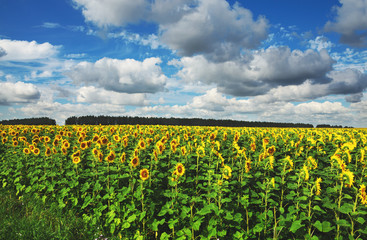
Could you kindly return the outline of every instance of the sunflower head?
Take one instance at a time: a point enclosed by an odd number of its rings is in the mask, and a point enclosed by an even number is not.
[[[45,155],[46,157],[50,156],[52,152],[50,148],[48,147],[46,147]]]
[[[85,141],[84,141],[80,143],[80,147],[82,150],[86,150],[84,149],[88,148],[88,143]]]
[[[39,155],[40,151],[40,149],[38,148],[34,148],[33,151],[34,156],[35,155]]]
[[[232,174],[232,170],[231,167],[227,166],[229,165],[224,165],[222,172],[222,174],[223,178],[227,179],[231,178]]]
[[[320,195],[321,193],[321,187],[320,182],[321,184],[322,180],[321,178],[317,178],[315,182],[316,190],[316,195]]]
[[[344,181],[345,185],[345,186],[350,188],[353,185],[354,181],[354,176],[353,172],[352,172],[348,169],[347,169],[341,173],[341,180]]]
[[[123,163],[126,161],[126,154],[127,153],[123,152],[120,157],[120,162]]]
[[[29,153],[30,155],[31,151],[29,148],[24,148],[23,151],[23,153],[28,155]]]
[[[110,151],[109,155],[106,157],[106,161],[110,163],[113,163],[116,156],[114,151]]]
[[[139,148],[144,150],[146,147],[146,142],[145,144],[144,140],[140,140],[138,144]]]
[[[183,176],[185,172],[185,168],[183,164],[181,163],[177,163],[175,168],[175,172],[176,171],[178,176]]]
[[[136,156],[131,160],[130,164],[131,162],[131,164],[134,168],[138,166],[139,164],[139,160],[138,156]]]
[[[144,181],[148,179],[149,177],[149,170],[145,168],[141,170],[140,171],[140,179]]]
[[[74,157],[72,160],[74,164],[77,164],[81,162],[81,161],[80,157]]]

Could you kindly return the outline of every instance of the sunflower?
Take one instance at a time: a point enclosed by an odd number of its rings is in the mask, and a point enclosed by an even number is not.
[[[99,162],[102,162],[103,160],[103,153],[101,152],[98,153],[98,158]]]
[[[251,159],[247,159],[245,162],[245,172],[248,173],[250,171],[251,167],[251,163],[252,163]]]
[[[109,154],[106,158],[106,161],[110,162],[108,163],[113,163],[114,160],[116,156],[114,151],[111,150]]]
[[[97,148],[93,148],[92,151],[93,155],[98,156],[99,150]]]
[[[346,180],[345,185],[345,186],[350,188],[353,185],[354,181],[354,176],[353,172],[352,172],[348,169],[347,169],[341,173],[341,181]],[[344,177],[345,175],[345,179]]]
[[[50,148],[48,147],[46,147],[45,154],[46,157],[50,156],[52,152]]]
[[[126,154],[127,153],[123,152],[120,157],[120,162],[123,163],[126,161]]]
[[[118,135],[114,135],[113,138],[115,142],[120,142],[121,140],[121,139]]]
[[[92,142],[97,142],[99,140],[99,136],[98,135],[94,135],[92,139]]]
[[[307,181],[309,180],[309,173],[308,168],[305,164],[302,169],[301,175],[302,174],[304,176],[304,180]]]
[[[158,154],[162,154],[165,148],[163,143],[160,141],[159,140],[156,144],[157,150],[158,150]]]
[[[321,193],[321,188],[320,184],[322,181],[322,179],[321,178],[317,178],[315,182],[316,190],[316,195],[320,195]]]
[[[70,143],[66,140],[64,140],[63,143],[63,147],[65,148],[69,148],[70,147]]]
[[[311,156],[310,155],[307,159],[307,163],[311,164],[314,170],[315,169],[317,168],[317,163],[315,159]]]
[[[18,144],[18,141],[13,141],[12,145],[15,147],[18,146],[19,142]]]
[[[269,142],[270,141],[268,137],[267,137],[263,139],[263,146],[266,146]]]
[[[144,150],[146,148],[146,144],[143,139],[141,139],[138,144],[139,148]]]
[[[222,174],[223,178],[227,179],[231,178],[232,174],[232,170],[228,165],[224,165],[223,171]]]
[[[185,156],[187,152],[186,147],[187,146],[183,146],[182,148],[181,146],[181,150],[182,156]]]
[[[158,154],[156,149],[154,149],[153,152],[154,158],[156,162],[158,159]]]
[[[131,162],[131,164],[134,168],[138,166],[139,164],[139,160],[138,156],[136,156],[131,160],[130,164]]]
[[[74,157],[72,160],[74,164],[77,164],[81,162],[81,161],[80,157]]]
[[[87,149],[88,147],[88,143],[86,141],[82,141],[80,144],[80,148],[83,150]]]
[[[275,150],[275,146],[272,146],[268,148],[267,151],[269,155],[273,155],[276,149]]]
[[[256,145],[254,141],[252,144],[251,142],[250,148],[251,146],[251,150],[253,153],[256,149]]]
[[[38,148],[34,148],[32,152],[33,152],[34,155],[39,155],[40,151],[40,149]]]
[[[205,151],[204,147],[201,146],[197,148],[196,152],[199,157],[205,157]]]
[[[149,178],[149,170],[145,168],[141,170],[140,171],[140,176],[141,180],[145,181],[146,180]]]
[[[365,205],[367,204],[367,200],[366,187],[363,183],[360,187],[359,192],[360,192],[359,196],[361,200],[361,203]]]
[[[49,142],[51,141],[50,137],[46,136],[44,138],[44,142],[48,143]]]
[[[175,172],[176,171],[178,176],[183,176],[185,172],[185,168],[183,164],[181,163],[177,163],[175,168]]]
[[[23,153],[28,155],[29,153],[30,155],[31,151],[29,148],[24,148],[23,151]]]
[[[125,137],[123,139],[123,146],[126,148],[128,144],[128,139],[129,138]]]
[[[61,148],[63,155],[66,155],[67,153],[67,148],[63,147]]]

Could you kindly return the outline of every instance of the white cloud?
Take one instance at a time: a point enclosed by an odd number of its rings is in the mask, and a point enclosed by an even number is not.
[[[118,1],[114,0],[98,1],[100,0],[73,0],[81,9],[86,20],[94,23],[101,28],[109,26],[123,26],[129,23],[136,23],[142,20],[150,22],[156,22],[159,26],[159,32],[158,36],[161,42],[169,46],[172,50],[177,51],[184,56],[200,53],[204,53],[209,57],[216,60],[223,60],[228,59],[233,56],[239,56],[239,51],[243,48],[253,48],[259,46],[262,40],[266,39],[269,25],[267,20],[261,16],[254,20],[251,11],[242,7],[237,3],[232,6],[225,0],[158,0],[154,1],[140,0],[133,1],[127,0]],[[155,35],[151,35],[147,40],[143,39],[141,42],[152,46],[153,48],[159,45]]]
[[[253,48],[259,46],[262,40],[265,40],[267,36],[268,22],[264,17],[260,17],[256,20],[253,20],[253,16],[250,10],[243,8],[236,4],[232,7],[225,0],[201,0],[195,10],[186,14],[176,22],[169,23],[160,25],[160,35],[162,42],[166,43],[172,50],[177,50],[180,55],[190,56],[199,53],[205,54],[209,58],[220,61],[227,60],[234,56],[238,56],[241,48]]]
[[[125,59],[123,60],[106,58],[102,58],[94,63],[88,62],[80,62],[68,72],[66,74],[72,79],[75,84],[84,84],[87,86],[91,86],[96,85],[102,87],[107,90],[118,92],[131,93],[153,93],[163,91],[167,78],[163,73],[159,65],[162,61],[158,58],[148,58],[141,62],[133,59]]]
[[[146,46],[150,46],[152,50],[153,49],[157,49],[161,47],[163,48],[167,48],[166,47],[163,43],[161,43],[157,35],[153,34],[150,34],[146,36],[141,36],[140,34],[136,33],[130,33],[124,30],[125,31],[123,31],[119,33],[109,33],[107,36],[107,37],[112,38],[121,38],[125,40],[126,41],[131,42],[136,44],[140,44]]]
[[[82,12],[86,20],[93,22],[100,27],[110,26],[108,25],[120,26],[124,25],[128,23],[137,22],[145,17],[148,11],[149,5],[147,1],[143,0],[108,0],[104,1],[96,0],[73,0],[78,7],[82,8]]]
[[[0,82],[0,105],[7,105],[15,103],[26,103],[33,102],[39,99],[40,97],[40,93],[36,86],[32,84],[21,82],[11,83],[13,82]]]
[[[366,33],[367,27],[367,0],[339,0],[342,6],[335,6],[334,8],[336,11],[336,17],[335,21],[328,21],[324,27],[326,31],[334,31],[340,33],[341,37],[340,42],[348,44],[358,47],[367,47],[367,37]]]
[[[326,49],[328,50],[335,45],[333,43],[329,41],[323,36],[318,36],[313,40],[309,40],[309,44],[311,49],[314,49],[320,52],[322,49]]]
[[[131,105],[140,106],[148,104],[145,94],[139,93],[135,94],[121,93],[112,91],[108,91],[103,89],[99,89],[92,86],[87,87],[83,87],[77,90],[77,96],[76,98],[77,102],[85,103],[108,104],[127,105]]]
[[[34,41],[28,42],[30,41],[20,41],[16,40],[0,39],[0,46],[7,54],[0,57],[0,61],[28,61],[53,57],[58,54],[60,46],[54,46],[47,42],[41,44]]]
[[[201,82],[207,84],[216,84],[220,92],[236,96],[253,96],[263,94],[275,87],[289,85],[300,85],[308,79],[315,83],[321,83],[329,81],[325,74],[330,71],[334,62],[325,49],[318,52],[310,49],[303,52],[298,50],[291,51],[288,47],[281,47],[277,48],[273,47],[265,50],[254,51],[251,55],[245,55],[243,59],[223,62],[211,62],[201,55],[190,57],[184,57],[172,63],[183,68],[177,73],[177,76],[188,82]]]

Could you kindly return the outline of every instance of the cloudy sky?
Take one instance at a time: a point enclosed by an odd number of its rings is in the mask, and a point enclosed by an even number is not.
[[[188,117],[320,124],[324,123],[367,128],[367,0],[248,0],[244,1],[214,0],[1,0],[0,15],[0,119],[39,117],[46,116],[57,120],[57,124],[64,124],[66,117],[87,115]]]

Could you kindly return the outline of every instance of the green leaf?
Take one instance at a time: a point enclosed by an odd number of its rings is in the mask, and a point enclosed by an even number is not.
[[[318,211],[323,213],[327,213],[325,211],[321,209],[318,205],[315,205],[313,208],[313,210]]]
[[[137,216],[134,214],[130,216],[127,220],[127,222],[131,223],[132,222],[135,220]]]
[[[323,221],[322,224],[320,221],[316,221],[313,225],[321,232],[325,232],[325,233],[329,232],[335,228],[336,227],[331,227],[331,223],[327,221]]]
[[[162,219],[159,221],[156,219],[155,218],[152,224],[152,230],[154,231],[158,231],[158,226],[163,224],[165,221],[165,219]]]
[[[365,219],[361,217],[358,217],[356,220],[358,223],[363,224],[365,223]]]
[[[160,240],[168,240],[169,239],[169,235],[165,232],[163,232],[160,237]]]
[[[199,212],[196,213],[203,216],[204,215],[206,215],[210,213],[211,212],[211,208],[210,205],[205,205],[204,209],[203,207]]]
[[[128,222],[124,222],[123,226],[122,224],[122,229],[126,229],[130,227],[132,225]]]
[[[146,211],[145,211],[141,213],[140,216],[139,221],[143,221],[142,220],[146,215]]]
[[[202,223],[202,218],[198,220],[193,223],[193,228],[195,231],[199,231],[201,223]]]
[[[353,210],[353,206],[351,204],[345,203],[339,208],[339,210],[340,212],[346,214],[348,214],[352,212]]]
[[[347,221],[345,219],[341,219],[337,221],[336,224],[338,224],[339,226],[348,227],[352,225]]]
[[[255,233],[262,232],[264,228],[263,223],[259,223],[255,225],[253,229],[254,234]]]
[[[290,231],[294,233],[300,228],[304,226],[304,224],[301,224],[302,220],[296,220],[298,221],[294,221],[291,226]]]

